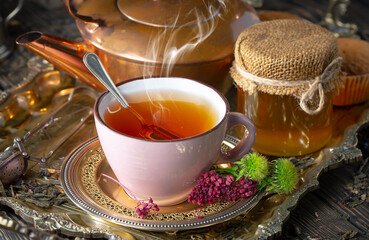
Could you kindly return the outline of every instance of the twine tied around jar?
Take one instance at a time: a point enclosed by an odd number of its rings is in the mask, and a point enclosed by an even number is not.
[[[313,79],[297,80],[293,81],[285,80],[280,80],[264,78],[254,75],[239,67],[235,61],[233,66],[236,70],[241,76],[258,85],[262,85],[274,87],[296,87],[309,86],[307,90],[301,94],[299,101],[300,106],[304,111],[310,115],[318,114],[323,108],[325,102],[325,98],[324,91],[322,84],[327,83],[333,78],[336,77],[341,67],[341,64],[343,60],[342,57],[337,57],[325,68],[322,74],[318,76]],[[319,104],[316,109],[312,109],[307,105],[308,101],[312,100],[317,91],[319,95]]]

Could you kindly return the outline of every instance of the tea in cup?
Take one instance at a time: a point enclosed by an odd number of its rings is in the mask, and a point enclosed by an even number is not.
[[[171,77],[135,79],[120,84],[118,88],[129,104],[144,118],[146,122],[162,128],[176,135],[179,139],[165,140],[151,140],[142,138],[139,133],[142,127],[136,118],[116,101],[112,94],[106,91],[100,95],[95,104],[94,110],[95,122],[100,143],[107,160],[118,180],[132,198],[146,200],[150,197],[160,206],[174,205],[186,200],[201,173],[206,172],[216,163],[232,162],[239,159],[251,149],[255,139],[255,128],[252,122],[243,114],[230,112],[228,102],[224,96],[213,88],[204,84],[190,79]],[[221,152],[221,145],[228,130],[237,125],[242,125],[246,127],[248,132],[232,150]]]

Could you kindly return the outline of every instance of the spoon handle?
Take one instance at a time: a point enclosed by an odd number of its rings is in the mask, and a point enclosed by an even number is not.
[[[84,55],[83,60],[83,61],[85,65],[98,80],[111,92],[121,104],[124,108],[128,108],[130,106],[129,105],[122,95],[119,92],[119,91],[114,83],[106,71],[105,68],[99,58],[96,54],[92,52],[89,52]]]

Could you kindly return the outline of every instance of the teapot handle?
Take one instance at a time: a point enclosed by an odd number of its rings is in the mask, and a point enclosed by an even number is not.
[[[80,21],[84,23],[92,24],[96,26],[97,27],[101,26],[103,23],[103,21],[101,20],[93,19],[92,17],[88,16],[81,15],[77,13],[77,9],[71,4],[71,0],[63,0],[64,4],[66,7],[71,16],[77,20]]]

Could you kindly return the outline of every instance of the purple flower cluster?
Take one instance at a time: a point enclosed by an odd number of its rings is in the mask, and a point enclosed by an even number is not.
[[[188,202],[195,203],[202,206],[208,203],[211,204],[216,202],[229,201],[235,201],[245,197],[249,197],[256,193],[257,189],[257,182],[252,180],[247,179],[243,176],[238,180],[235,181],[233,176],[229,175],[224,176],[217,173],[213,170],[207,173],[203,173],[200,177],[197,182],[197,186],[193,188],[191,193],[188,196]]]
[[[146,216],[150,211],[150,210],[159,211],[159,209],[158,205],[154,203],[152,197],[148,198],[148,202],[141,201],[137,201],[137,206],[135,207],[135,211],[139,216],[142,219],[144,219]]]

